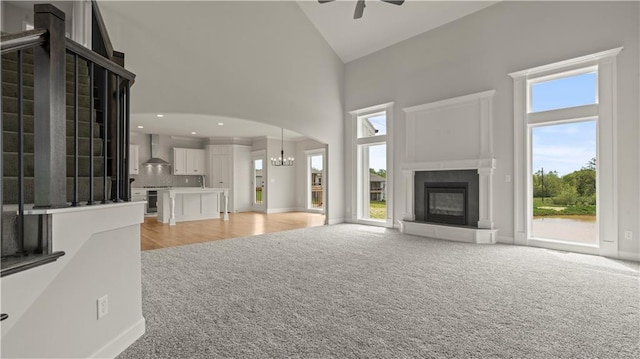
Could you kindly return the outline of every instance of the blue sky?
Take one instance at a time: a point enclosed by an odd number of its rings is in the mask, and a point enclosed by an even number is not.
[[[533,173],[544,167],[545,174],[550,171],[557,171],[560,176],[567,174],[580,169],[586,165],[590,159],[596,157],[596,120],[547,126],[537,126],[532,129],[533,148],[532,165]]]
[[[586,165],[590,159],[596,157],[596,124],[595,120],[543,126],[537,126],[532,129],[533,149],[532,163],[534,172],[544,168],[545,172],[556,171],[561,176],[580,169]],[[566,108],[596,103],[596,96],[597,76],[595,72],[587,73],[533,84],[531,110],[537,112]],[[369,168],[380,169],[386,169],[386,146],[370,146],[370,163]],[[378,131],[377,135],[386,134],[386,123],[384,115],[369,117],[369,120]]]
[[[567,174],[586,166],[587,162],[596,156],[596,119],[587,121],[543,126],[537,126],[532,129],[532,159],[533,173],[544,167],[545,172],[552,171],[557,171],[560,176]],[[544,111],[596,103],[596,85],[597,77],[595,73],[588,73],[535,84],[532,85],[532,112]]]

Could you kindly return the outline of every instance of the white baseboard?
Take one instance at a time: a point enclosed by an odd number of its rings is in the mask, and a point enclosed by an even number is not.
[[[328,224],[331,225],[345,223],[347,223],[345,219],[343,218],[335,218],[333,219],[331,218],[328,219]]]
[[[637,253],[625,251],[618,251],[618,258],[620,259],[632,261],[640,262],[640,253]]]
[[[503,236],[497,236],[497,243],[508,244],[514,244],[515,242],[514,238],[513,237]]]
[[[89,357],[92,358],[114,358],[120,354],[144,334],[146,329],[146,322],[144,318],[141,319],[97,351]]]

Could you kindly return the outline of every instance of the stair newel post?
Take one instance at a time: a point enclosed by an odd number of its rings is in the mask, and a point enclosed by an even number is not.
[[[86,205],[91,205],[95,204],[94,197],[94,135],[95,119],[94,100],[95,102],[94,93],[94,80],[95,66],[93,62],[89,62],[89,85],[90,99],[89,103],[90,119],[90,126],[89,149],[89,199]]]
[[[17,237],[19,241],[20,248],[17,250],[20,252],[24,252],[24,231],[25,227],[24,218],[24,206],[25,202],[24,187],[24,123],[23,78],[23,53],[21,49],[17,53],[17,86],[18,116],[18,205],[17,228]]]
[[[108,111],[109,93],[108,89],[109,83],[109,72],[104,68],[103,87],[103,94],[102,98],[103,102],[103,169],[103,198],[102,203],[108,203],[108,184],[109,180],[108,163],[108,153],[109,131]]]
[[[115,167],[115,184],[112,184],[115,188],[114,202],[121,202],[121,167],[122,147],[121,149],[122,141],[121,111],[120,90],[120,83],[121,79],[119,75],[116,75],[115,79],[116,95],[115,93],[116,111],[116,126],[115,124],[116,130],[115,132],[116,136]]]
[[[130,201],[129,178],[129,130],[128,113],[129,80],[124,80],[124,87],[121,83],[123,79],[118,75],[116,78],[116,97],[117,125],[118,141],[117,148],[121,154],[117,156],[117,163],[116,167],[119,172],[116,185],[119,191],[117,196],[119,200]],[[113,51],[112,61],[123,67],[125,66],[125,54],[117,51]]]
[[[34,9],[34,27],[48,30],[48,41],[45,45],[34,48],[34,176],[34,207],[39,208],[67,207],[66,198],[66,141],[65,64],[66,58],[65,13],[50,4],[35,4]]]
[[[79,148],[79,106],[78,63],[78,55],[74,53],[74,123],[74,150],[73,165],[74,169],[73,186],[73,195],[72,206],[79,206],[78,196],[79,198],[78,188],[79,170],[78,166]]]
[[[129,179],[130,175],[129,168],[129,164],[131,160],[130,155],[130,81],[128,80],[126,81],[124,98],[125,102],[124,110],[125,132],[125,154],[127,159],[123,165],[124,167],[125,188],[124,197],[126,201],[131,201],[131,187]]]

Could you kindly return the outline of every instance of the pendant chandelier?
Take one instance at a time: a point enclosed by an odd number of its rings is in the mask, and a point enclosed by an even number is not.
[[[271,160],[271,164],[274,166],[293,166],[294,164],[294,159],[295,158],[291,157],[286,158],[284,155],[284,145],[283,128],[281,128],[281,134],[282,138],[280,156],[281,157],[277,158],[272,157]]]

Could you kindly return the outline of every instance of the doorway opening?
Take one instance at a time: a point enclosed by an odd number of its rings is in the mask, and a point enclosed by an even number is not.
[[[307,200],[306,198],[307,205],[307,210],[322,212],[324,211],[325,196],[324,185],[325,180],[324,171],[324,150],[318,150],[314,151],[306,151],[307,167]]]
[[[261,152],[252,154],[252,209],[255,211],[266,212],[266,188],[265,183],[266,175],[264,167],[266,155],[264,152]]]

